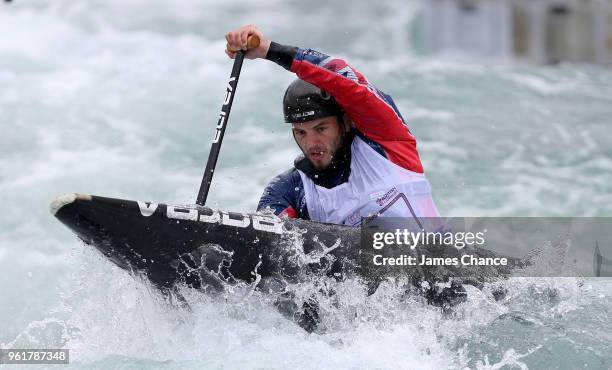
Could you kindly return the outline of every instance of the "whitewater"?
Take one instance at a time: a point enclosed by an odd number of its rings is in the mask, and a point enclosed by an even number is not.
[[[182,288],[185,303],[161,296],[146,282],[125,272],[82,243],[48,212],[49,202],[61,193],[76,192],[126,199],[182,204],[195,202],[232,63],[224,53],[226,31],[253,22],[276,42],[320,50],[343,58],[394,99],[418,142],[418,149],[440,211],[444,216],[523,216],[612,217],[612,70],[590,65],[535,66],[513,61],[425,55],[419,40],[419,3],[402,1],[334,3],[329,2],[172,0],[154,3],[142,0],[43,1],[16,0],[0,4],[0,266],[0,348],[70,348],[70,368],[408,368],[431,369],[568,368],[609,369],[612,365],[612,281],[608,278],[515,278],[498,282],[509,293],[499,302],[491,298],[492,285],[481,290],[468,286],[468,300],[449,313],[426,304],[420,296],[408,295],[391,282],[385,283],[371,296],[359,281],[338,282],[322,279],[295,287],[299,295],[317,294],[321,304],[322,329],[310,335],[275,309],[269,297],[245,285],[219,295],[208,295]],[[241,212],[253,212],[268,180],[291,166],[298,149],[282,118],[281,101],[285,88],[295,77],[271,62],[245,61],[207,206]]]

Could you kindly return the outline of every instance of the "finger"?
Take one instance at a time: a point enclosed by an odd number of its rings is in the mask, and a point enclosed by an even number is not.
[[[241,34],[240,43],[243,50],[247,50],[247,42],[249,35],[249,34],[248,30]]]
[[[233,33],[232,36],[230,45],[231,47],[230,51],[232,51],[234,52],[241,49],[240,36],[240,34],[236,32],[237,33]]]
[[[230,52],[232,51],[225,50],[226,55],[230,58],[235,60],[236,54],[235,52]]]
[[[260,31],[259,30],[255,25],[251,24],[247,26],[247,27],[249,31],[247,37],[245,41],[245,47],[249,48],[248,47],[248,37],[254,35],[260,38],[261,39]]]
[[[227,39],[227,43],[230,45],[230,49],[235,49],[236,45],[236,43],[235,39],[236,33],[234,32],[230,32],[228,35]]]
[[[226,34],[225,38],[227,43],[227,47],[226,45],[227,50],[233,49],[233,43],[232,38],[233,36],[231,32],[227,34]]]
[[[242,30],[238,36],[237,39],[237,43],[240,47],[240,49],[244,50],[244,38],[248,36],[248,32],[246,30]]]
[[[233,45],[237,50],[241,48],[241,44],[240,37],[241,33],[240,32],[236,32],[234,35],[233,41]]]

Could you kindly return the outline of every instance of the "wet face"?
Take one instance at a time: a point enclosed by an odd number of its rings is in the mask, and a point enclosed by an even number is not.
[[[292,124],[293,135],[297,143],[304,154],[310,161],[317,170],[323,170],[329,166],[334,156],[342,144],[343,132],[348,131],[335,115],[301,123],[296,123]]]

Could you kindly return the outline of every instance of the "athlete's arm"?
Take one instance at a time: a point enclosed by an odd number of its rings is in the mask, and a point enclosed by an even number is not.
[[[314,50],[309,49],[305,50],[297,49],[289,69],[296,73],[298,77],[326,91],[331,94],[360,132],[370,139],[381,145],[388,159],[401,166],[415,172],[424,172],[416,149],[416,142],[390,96],[385,94],[367,81],[364,76],[341,59],[332,57]],[[269,50],[275,51],[277,47],[273,42]]]
[[[309,219],[308,211],[306,206],[302,181],[296,169],[291,169],[274,178],[264,190],[257,207],[257,211],[263,211],[269,207],[276,215],[282,217],[296,218],[305,219]]]
[[[264,57],[297,74],[298,77],[319,87],[332,95],[358,129],[368,138],[378,143],[383,149],[388,159],[404,168],[417,172],[424,172],[416,148],[416,141],[410,132],[392,99],[367,81],[364,76],[341,59],[332,57],[314,50],[281,45],[267,39],[255,26],[249,25],[228,33],[226,37],[228,44],[234,47],[246,47],[246,41],[249,35],[254,34],[260,37],[261,42],[258,48],[247,51],[245,56],[252,59]],[[235,53],[225,50],[230,57],[235,57]]]

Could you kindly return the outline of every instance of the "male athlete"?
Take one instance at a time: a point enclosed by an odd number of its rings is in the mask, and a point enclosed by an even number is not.
[[[264,58],[272,61],[297,75],[298,79],[289,85],[283,99],[284,120],[291,124],[294,137],[303,154],[295,160],[293,168],[274,178],[266,188],[258,206],[258,211],[270,208],[279,216],[314,220],[321,222],[359,226],[364,218],[380,216],[385,217],[413,217],[421,228],[420,218],[435,218],[439,217],[416,147],[416,142],[391,98],[368,82],[365,77],[342,60],[314,50],[281,45],[266,39],[262,32],[253,25],[247,25],[226,34],[228,48],[225,53],[232,59],[237,54],[230,50],[247,49],[247,39],[251,34],[260,38],[259,46],[244,53],[248,59]],[[430,288],[425,294],[429,302],[441,306],[464,300],[465,292],[462,286],[454,283],[440,292]],[[314,300],[303,303],[300,325],[309,331],[315,330],[318,320],[318,303]]]
[[[274,178],[266,188],[258,206],[258,211],[270,207],[277,215],[323,222],[358,226],[363,217],[378,216],[411,217],[439,217],[416,147],[416,141],[391,98],[368,82],[364,76],[341,59],[335,58],[314,50],[282,45],[268,40],[259,29],[251,24],[228,33],[226,37],[229,49],[246,49],[248,35],[258,35],[261,45],[245,52],[245,57],[250,59],[263,58],[273,61],[297,75],[298,79],[289,85],[283,99],[284,120],[291,124],[294,138],[304,154],[295,160],[293,168]],[[235,58],[235,52],[225,50],[229,57]]]

